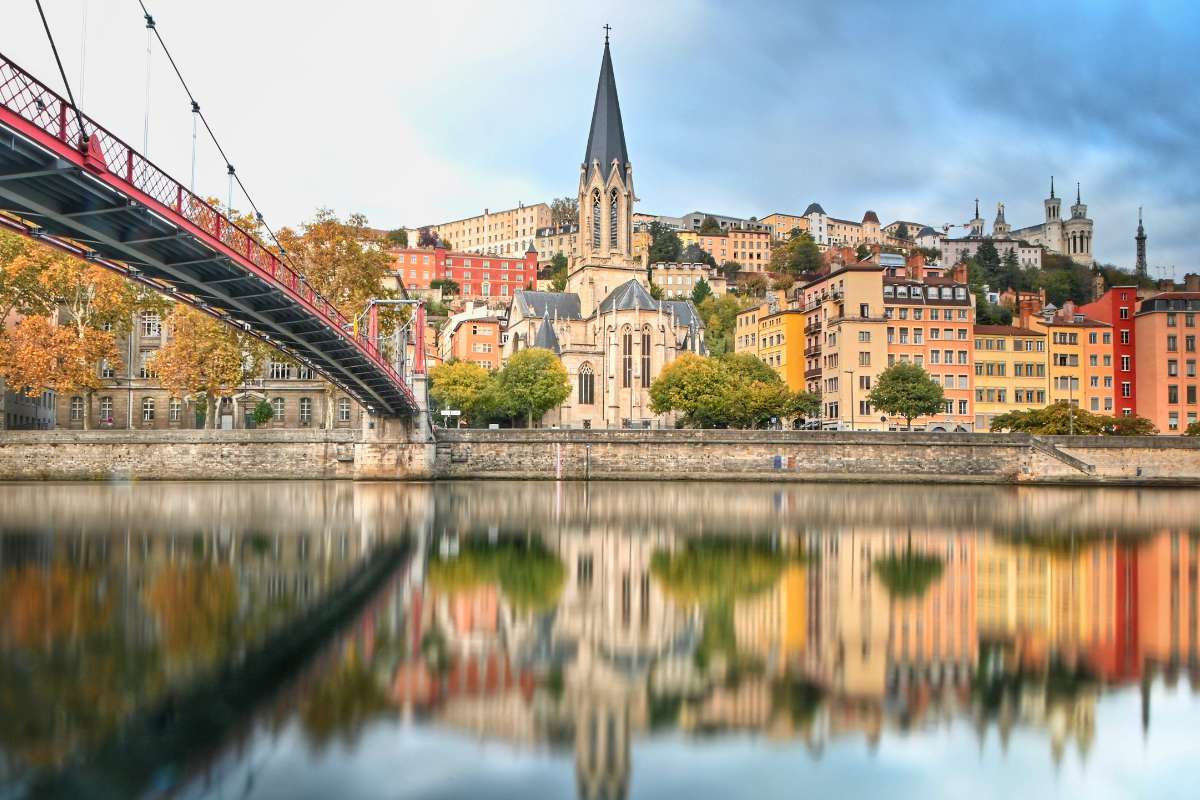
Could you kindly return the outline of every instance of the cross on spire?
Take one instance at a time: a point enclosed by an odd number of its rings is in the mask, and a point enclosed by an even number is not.
[[[605,44],[608,45],[609,43],[609,34],[611,30],[611,26],[606,23],[603,27],[605,31]]]

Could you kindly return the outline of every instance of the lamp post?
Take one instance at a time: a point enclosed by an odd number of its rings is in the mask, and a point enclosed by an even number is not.
[[[855,409],[854,380],[855,372],[852,370],[843,370],[843,372],[850,375],[851,379],[850,389],[851,409],[850,427],[853,432],[855,429]]]

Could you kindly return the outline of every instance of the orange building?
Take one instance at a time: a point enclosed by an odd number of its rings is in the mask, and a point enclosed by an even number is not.
[[[448,331],[443,331],[443,335],[449,337],[448,346],[443,352],[448,352],[449,357],[461,361],[471,361],[488,370],[500,368],[500,339],[501,321],[495,317],[481,317],[463,320]]]
[[[1079,312],[1069,300],[1060,311],[1050,306],[1039,315],[1028,317],[1024,326],[1048,335],[1048,353],[1050,385],[1050,401],[1054,403],[1069,403],[1096,413],[1112,415],[1114,411],[1113,328],[1108,323],[1088,317]]]
[[[698,245],[715,258],[716,264],[721,265],[728,261],[734,261],[740,264],[743,272],[760,272],[768,270],[771,253],[771,235],[768,229],[755,230],[732,227],[718,234],[697,234]]]
[[[1198,403],[1197,348],[1197,317],[1200,312],[1200,292],[1166,292],[1142,301],[1135,319],[1136,410],[1139,415],[1150,419],[1163,434],[1182,433],[1190,423],[1197,421],[1200,408]]]

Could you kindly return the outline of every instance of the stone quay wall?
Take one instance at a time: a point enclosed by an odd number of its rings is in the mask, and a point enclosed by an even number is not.
[[[0,480],[253,480],[608,479],[752,480],[1200,485],[1200,441],[1179,437],[1033,437],[1023,434],[963,434],[867,432],[669,430],[665,431],[501,430],[438,431],[431,439],[399,425],[362,430],[110,431],[0,432]]]

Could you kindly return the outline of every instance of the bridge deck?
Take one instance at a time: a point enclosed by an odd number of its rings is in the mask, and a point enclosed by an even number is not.
[[[149,285],[175,299],[240,326],[317,371],[376,412],[394,415],[412,414],[418,407],[411,391],[374,342],[352,333],[349,321],[271,251],[110,133],[83,116],[90,145],[82,151],[74,109],[61,97],[0,55],[0,212],[0,224],[96,262]]]

